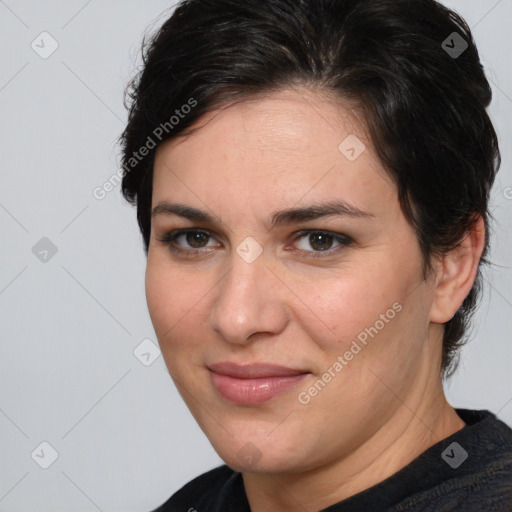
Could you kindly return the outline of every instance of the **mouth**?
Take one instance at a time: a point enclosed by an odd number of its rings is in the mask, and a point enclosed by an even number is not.
[[[209,367],[212,382],[218,394],[227,401],[241,405],[257,404],[265,402],[281,394],[295,386],[312,373],[307,371],[263,363],[240,365],[229,362],[224,362],[211,365]]]

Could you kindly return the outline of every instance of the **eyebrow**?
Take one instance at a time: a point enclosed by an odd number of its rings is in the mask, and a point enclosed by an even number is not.
[[[271,229],[281,225],[314,220],[325,217],[344,217],[368,219],[376,216],[372,213],[364,211],[342,200],[335,200],[303,207],[285,209],[274,213],[271,217],[270,223]],[[168,215],[176,215],[194,221],[199,221],[207,223],[214,224],[220,220],[206,212],[196,208],[178,203],[171,203],[164,201],[158,204],[152,211],[151,217],[163,214]]]

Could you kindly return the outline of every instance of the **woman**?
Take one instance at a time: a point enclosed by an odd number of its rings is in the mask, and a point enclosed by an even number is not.
[[[512,431],[488,411],[455,410],[446,400],[442,381],[453,373],[480,290],[480,269],[488,249],[488,199],[500,160],[496,134],[485,110],[492,97],[469,28],[459,16],[433,0],[190,0],[182,2],[144,49],[144,67],[132,83],[129,121],[123,136],[123,195],[135,205],[147,255],[146,296],[152,321],[169,372],[196,421],[226,464],[194,479],[160,507],[159,511],[375,511],[512,510]]]

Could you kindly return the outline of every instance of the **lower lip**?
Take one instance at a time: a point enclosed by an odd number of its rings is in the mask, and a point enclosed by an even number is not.
[[[303,374],[288,376],[265,377],[245,379],[233,377],[222,374],[211,372],[212,381],[219,395],[230,402],[238,404],[256,404],[265,402],[283,393],[296,385],[310,374]]]

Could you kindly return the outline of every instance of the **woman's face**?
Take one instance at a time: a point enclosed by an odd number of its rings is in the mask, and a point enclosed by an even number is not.
[[[433,299],[433,283],[422,280],[422,261],[416,236],[399,207],[396,188],[384,172],[359,122],[337,103],[315,92],[284,90],[215,112],[201,120],[201,128],[189,137],[166,142],[157,150],[154,171],[152,228],[146,275],[146,291],[149,310],[167,367],[195,419],[225,462],[238,471],[279,472],[308,470],[344,457],[373,437],[407,403],[416,403],[425,389],[420,389],[439,364],[430,329],[429,312]]]

